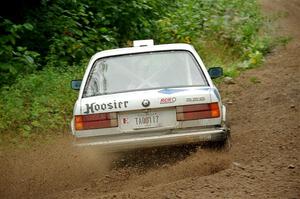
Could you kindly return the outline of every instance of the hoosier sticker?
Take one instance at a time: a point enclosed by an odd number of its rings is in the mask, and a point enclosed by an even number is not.
[[[127,108],[128,104],[128,101],[119,102],[116,101],[112,102],[99,104],[95,103],[88,104],[84,104],[86,105],[86,111],[83,113],[87,114],[97,112],[101,110],[103,111],[107,110],[118,109]]]

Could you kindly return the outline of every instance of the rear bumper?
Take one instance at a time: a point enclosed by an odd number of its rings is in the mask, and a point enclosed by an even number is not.
[[[198,129],[191,128],[169,132],[157,132],[138,134],[127,134],[112,136],[98,136],[86,138],[75,138],[74,144],[78,146],[98,146],[102,147],[106,149],[122,149],[143,148],[150,147],[167,145],[184,144],[200,142],[207,141],[221,141],[227,138],[229,131],[227,128],[220,128]]]

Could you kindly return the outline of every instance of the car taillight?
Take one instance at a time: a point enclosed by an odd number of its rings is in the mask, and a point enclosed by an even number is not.
[[[81,115],[76,115],[75,118],[75,129],[78,130],[85,130],[90,129],[105,128],[116,127],[118,126],[117,115],[116,113],[97,113],[99,114]]]
[[[189,105],[176,107],[177,119],[177,121],[193,120],[209,118],[215,118],[220,117],[220,112],[218,103],[211,103],[207,104],[203,104]]]

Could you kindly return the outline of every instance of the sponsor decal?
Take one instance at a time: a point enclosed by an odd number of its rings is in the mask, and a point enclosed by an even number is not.
[[[196,102],[205,101],[205,97],[194,97],[190,98],[186,98],[186,102]]]
[[[127,108],[128,106],[128,101],[119,102],[116,101],[112,102],[99,104],[95,103],[88,104],[84,104],[86,105],[86,111],[83,113],[87,114],[97,112],[102,110],[103,111],[107,110],[118,109]]]
[[[142,106],[145,107],[149,107],[150,105],[150,101],[146,99],[144,99],[142,103]]]
[[[173,103],[177,100],[176,99],[175,97],[168,97],[166,98],[161,98],[160,100],[160,104],[168,104]]]
[[[164,94],[172,94],[184,91],[188,90],[186,89],[171,89],[167,88],[165,89],[160,90],[157,92]]]

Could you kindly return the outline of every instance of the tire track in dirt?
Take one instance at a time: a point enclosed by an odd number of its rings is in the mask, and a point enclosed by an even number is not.
[[[230,164],[230,157],[228,153],[204,150],[199,146],[186,146],[164,147],[152,149],[136,150],[120,153],[102,153],[99,148],[79,148],[72,146],[68,136],[49,145],[34,147],[30,149],[9,151],[3,151],[0,155],[0,198],[84,198],[88,196],[99,195],[103,195],[113,192],[119,192],[131,190],[138,188],[152,187],[158,184],[163,184],[194,176],[203,176],[212,174],[228,168]]]
[[[143,191],[145,189],[178,181],[179,180],[188,178],[205,176],[213,174],[228,168],[231,162],[230,156],[228,153],[219,151],[190,147],[192,146],[176,146],[174,147],[164,147],[156,149],[151,149],[128,152],[124,153],[117,158],[111,171],[101,178],[93,180],[93,183],[87,185],[74,190],[66,191],[60,194],[49,195],[49,198],[76,198],[97,197],[108,194],[139,190]]]
[[[38,146],[30,149],[5,151],[1,151],[0,156],[0,160],[1,164],[0,169],[0,198],[42,198],[46,195],[65,190],[77,188],[79,186],[87,182],[92,178],[103,176],[109,169],[109,165],[114,157],[109,157],[96,150],[82,149],[75,148],[70,145],[71,140],[64,138],[63,139],[46,146]]]

